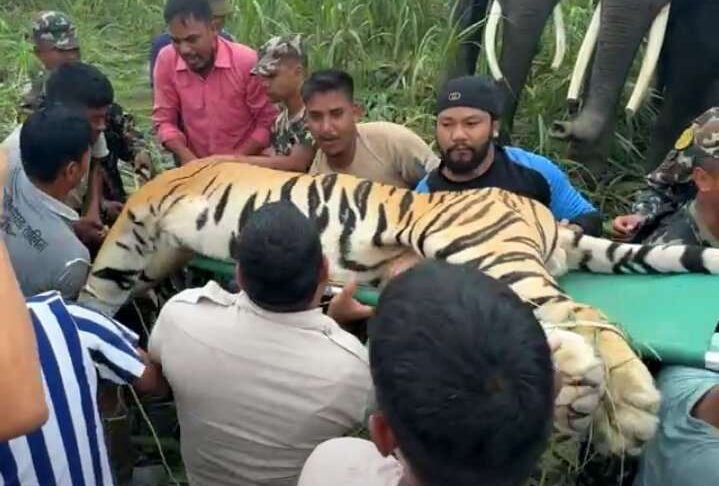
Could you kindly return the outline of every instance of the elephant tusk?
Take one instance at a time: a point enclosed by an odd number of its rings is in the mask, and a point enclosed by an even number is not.
[[[634,89],[626,107],[626,114],[631,117],[638,111],[639,107],[646,97],[649,91],[650,85],[656,69],[666,32],[670,10],[671,3],[667,3],[662,9],[653,22],[649,32],[646,50],[641,67]]]
[[[551,67],[554,70],[559,69],[565,57],[567,48],[566,35],[566,31],[561,3],[557,3],[553,11],[554,28],[556,45],[555,46],[555,55],[552,62]]]
[[[500,20],[502,16],[502,8],[499,0],[494,0],[491,6],[486,27],[484,33],[484,44],[486,49],[488,65],[492,76],[496,81],[502,81],[504,77],[497,59],[496,46],[497,33]]]
[[[578,103],[580,93],[593,51],[597,41],[600,27],[601,7],[601,0],[597,5],[587,31],[580,47],[568,90],[567,99],[570,104],[574,104]]]

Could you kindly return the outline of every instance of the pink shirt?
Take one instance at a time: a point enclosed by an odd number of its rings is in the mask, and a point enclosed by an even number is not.
[[[214,67],[206,78],[190,70],[172,45],[164,47],[159,53],[155,67],[154,76],[155,81],[154,92],[153,123],[160,142],[164,144],[173,140],[182,140],[196,156],[201,157],[212,155],[237,153],[243,143],[251,139],[265,146],[269,145],[271,126],[277,113],[266,94],[259,78],[250,74],[251,69],[257,62],[257,53],[250,48],[218,37]],[[182,130],[177,122],[182,119]]]

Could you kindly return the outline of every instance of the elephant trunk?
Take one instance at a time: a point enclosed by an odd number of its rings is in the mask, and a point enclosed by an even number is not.
[[[587,84],[583,107],[576,118],[570,122],[556,122],[553,127],[553,136],[571,140],[570,154],[575,159],[596,167],[603,164],[608,146],[608,139],[613,131],[616,108],[633,61],[642,40],[650,25],[669,0],[601,0],[600,9],[600,27],[591,74]]]
[[[504,80],[503,87],[505,102],[503,118],[505,122],[504,130],[510,132],[521,91],[527,79],[533,59],[537,52],[544,27],[558,0],[494,0],[500,2],[504,18],[503,22],[502,51],[500,64]]]

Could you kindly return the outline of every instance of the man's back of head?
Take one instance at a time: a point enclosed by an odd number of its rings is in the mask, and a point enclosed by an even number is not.
[[[57,104],[44,109],[39,110],[30,115],[21,128],[20,137],[20,148],[22,161],[25,172],[33,181],[45,184],[52,184],[61,172],[70,164],[77,166],[77,176],[81,177],[84,171],[91,141],[91,127],[83,112]]]
[[[382,295],[374,317],[369,324],[371,370],[381,414],[412,474],[422,486],[511,486],[521,485],[528,479],[546,445],[552,429],[553,397],[553,367],[544,332],[531,311],[507,286],[471,268],[433,261],[423,263],[399,276],[389,283]]]
[[[108,78],[97,67],[81,62],[70,62],[60,65],[48,78],[46,88],[46,104],[63,103],[69,105],[76,105],[88,109],[98,109],[107,107],[114,102],[114,90]]]
[[[326,262],[323,257],[319,234],[315,225],[290,202],[281,201],[264,205],[251,216],[241,230],[240,236],[232,243],[231,254],[239,265],[239,279],[242,287],[252,301],[270,311],[285,312],[307,310],[316,296],[321,280],[326,277]]]

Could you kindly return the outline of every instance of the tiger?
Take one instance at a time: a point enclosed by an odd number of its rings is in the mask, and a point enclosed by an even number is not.
[[[719,250],[682,246],[646,246],[613,242],[576,232],[557,223],[548,208],[535,201],[498,188],[425,194],[340,174],[311,175],[278,171],[222,159],[207,158],[163,173],[133,194],[110,230],[94,262],[78,301],[112,315],[132,296],[144,292],[187,263],[196,254],[225,260],[236,256],[237,240],[247,220],[261,205],[281,200],[291,202],[316,224],[331,270],[331,280],[340,284],[352,281],[379,285],[393,274],[393,266],[409,257],[441,259],[451,263],[469,265],[505,283],[533,308],[543,325],[564,327],[583,336],[584,350],[566,353],[556,367],[578,376],[599,361],[606,376],[606,387],[599,404],[589,417],[597,449],[607,453],[637,452],[655,432],[660,398],[651,375],[622,334],[599,310],[573,300],[554,279],[571,269],[610,273],[658,273],[691,272],[719,273]]]

